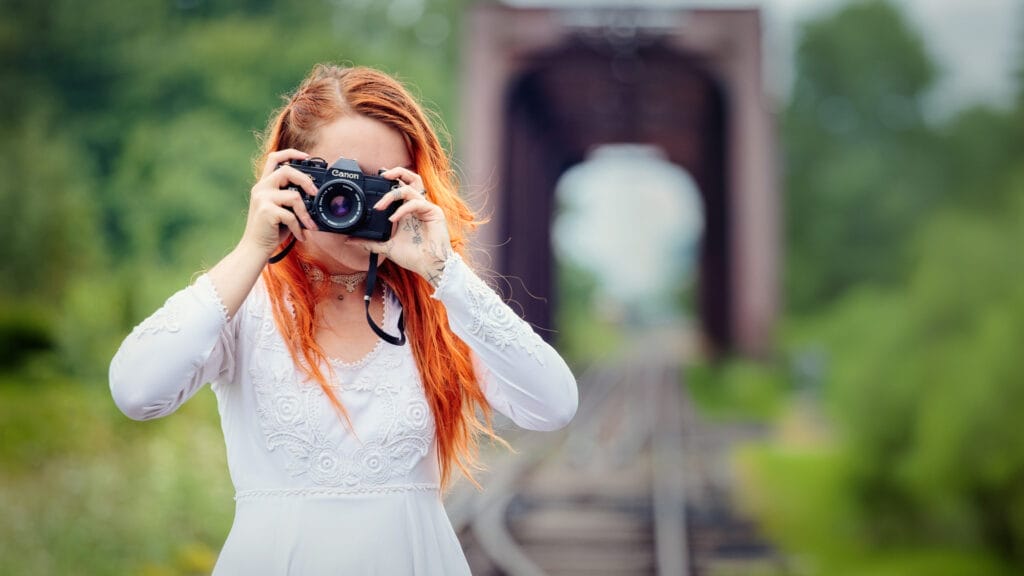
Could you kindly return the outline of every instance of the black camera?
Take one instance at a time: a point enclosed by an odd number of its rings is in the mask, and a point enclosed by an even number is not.
[[[387,220],[403,202],[395,201],[382,211],[374,210],[373,206],[390,191],[400,186],[402,182],[364,174],[354,160],[341,158],[329,166],[325,160],[315,157],[307,159],[290,161],[284,164],[295,168],[310,176],[318,189],[316,196],[309,196],[297,186],[291,185],[286,188],[299,191],[308,212],[319,230],[375,240],[384,241],[390,239],[393,223]]]

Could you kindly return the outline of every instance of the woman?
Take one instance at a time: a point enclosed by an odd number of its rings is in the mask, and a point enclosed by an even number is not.
[[[457,470],[472,479],[478,434],[491,435],[491,407],[526,429],[553,430],[566,425],[577,409],[577,385],[565,362],[498,298],[466,263],[466,235],[477,223],[458,195],[450,164],[422,109],[398,82],[375,69],[317,66],[268,126],[243,236],[232,252],[142,323],[127,337],[110,365],[110,383],[114,401],[127,416],[141,420],[169,415],[209,381],[217,398],[236,498],[236,517],[213,574],[395,574],[464,575],[470,570],[442,506],[441,494]],[[363,173],[401,182],[373,207],[392,211],[393,236],[384,243],[318,230],[300,195],[318,193],[310,178],[288,163],[314,157],[332,163],[339,158],[355,159]],[[372,252],[383,260],[368,308],[362,297]],[[399,335],[403,317],[408,340],[400,345],[380,339],[366,320],[380,324],[386,333]],[[277,263],[267,263],[295,238],[295,248]]]

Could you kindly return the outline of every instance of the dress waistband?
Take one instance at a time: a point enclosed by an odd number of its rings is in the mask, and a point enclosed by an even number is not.
[[[435,483],[416,483],[378,486],[334,487],[328,487],[281,489],[265,489],[243,490],[236,492],[234,499],[238,501],[273,498],[294,498],[346,496],[368,494],[382,494],[427,491],[440,491],[440,486]]]

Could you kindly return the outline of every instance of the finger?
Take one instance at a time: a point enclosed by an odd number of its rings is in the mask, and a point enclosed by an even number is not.
[[[318,191],[311,177],[307,174],[293,167],[285,165],[280,167],[265,180],[275,188],[283,189],[291,185],[295,185],[301,187],[309,196],[315,196]]]
[[[310,155],[301,151],[289,148],[289,149],[280,150],[269,153],[264,165],[261,179],[265,178],[277,169],[278,165],[291,160],[306,159]]]
[[[384,242],[350,237],[346,237],[346,243],[350,245],[361,247],[368,252],[380,254],[389,254],[391,249],[392,241],[390,240]]]
[[[396,222],[410,214],[414,214],[421,220],[425,222],[435,220],[441,215],[440,208],[425,200],[421,199],[406,202],[395,211],[388,219],[392,222]]]
[[[380,211],[387,209],[392,203],[399,200],[410,201],[424,199],[422,191],[404,184],[403,186],[393,189],[386,194],[374,205],[374,209]]]
[[[284,208],[279,207],[275,210],[274,215],[276,222],[279,226],[284,225],[298,240],[306,242],[306,233],[300,225],[298,220],[295,214]]]
[[[417,189],[423,189],[423,182],[420,175],[405,167],[396,167],[387,170],[379,175],[382,177],[388,179],[397,179]]]
[[[300,219],[304,227],[311,230],[318,230],[318,227],[308,212],[299,192],[293,190],[284,189],[280,190],[275,190],[268,194],[268,199],[273,203],[282,207],[290,207],[292,212]]]

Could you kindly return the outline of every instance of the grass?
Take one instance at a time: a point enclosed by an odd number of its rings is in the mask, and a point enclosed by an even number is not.
[[[132,574],[178,576],[210,573],[233,517],[233,491],[227,471],[224,445],[217,417],[215,398],[210,390],[203,390],[170,419],[141,423],[130,421],[115,409],[105,383],[83,384],[65,380],[31,381],[0,377],[0,486],[0,574],[67,575]]]
[[[792,558],[793,573],[811,576],[1007,576],[1013,572],[985,551],[966,547],[914,547],[892,543],[869,543],[847,486],[847,465],[840,452],[819,445],[811,449],[770,443],[746,446],[735,455],[738,484],[738,496],[741,506],[757,520],[768,536]]]
[[[684,372],[684,382],[698,407],[704,415],[712,419],[729,420],[772,421],[780,415],[789,393],[787,380],[781,370],[773,365],[743,360],[728,360],[720,364],[696,363],[689,365]]]

